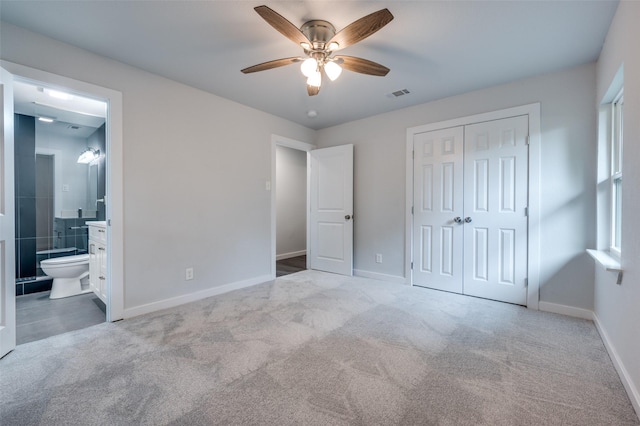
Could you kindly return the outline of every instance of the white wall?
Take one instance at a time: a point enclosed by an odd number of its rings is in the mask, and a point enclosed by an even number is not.
[[[355,145],[355,256],[354,263],[357,270],[396,276],[404,276],[405,206],[405,146],[406,128],[536,102],[541,102],[541,248],[540,295],[542,301],[588,309],[593,308],[593,280],[592,263],[584,251],[595,243],[595,175],[596,141],[595,98],[595,63],[575,68],[477,91],[373,117],[318,131],[317,144],[321,147],[351,143]],[[382,253],[384,262],[375,264],[375,253]]]
[[[624,96],[625,104],[624,139],[622,213],[622,266],[624,270],[622,286],[615,285],[616,275],[596,267],[595,294],[595,305],[594,310],[597,322],[622,376],[637,413],[640,413],[640,331],[640,262],[640,223],[638,219],[640,212],[640,171],[638,167],[640,159],[640,54],[637,43],[640,38],[640,2],[621,1],[608,34],[597,65],[597,102],[602,100],[620,66],[624,64]]]
[[[270,277],[270,193],[265,190],[265,182],[270,180],[270,147],[272,133],[313,143],[314,131],[282,119],[120,63],[3,23],[0,36],[0,52],[2,59],[122,92],[124,116],[123,131],[124,157],[124,275],[125,311],[148,304],[228,284]],[[184,281],[186,267],[194,267],[195,280]]]
[[[281,146],[276,146],[276,255],[278,259],[290,257],[306,251],[306,230],[307,176],[307,152]]]

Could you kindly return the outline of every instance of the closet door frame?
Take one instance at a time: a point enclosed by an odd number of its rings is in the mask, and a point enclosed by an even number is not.
[[[406,180],[405,249],[405,276],[407,284],[413,285],[412,265],[414,261],[413,244],[413,188],[414,178],[413,161],[414,135],[421,133],[452,127],[463,126],[482,122],[527,115],[529,122],[528,195],[528,271],[527,308],[539,310],[539,287],[540,265],[539,245],[540,199],[539,193],[540,181],[540,102],[521,106],[442,121],[409,128],[406,133]]]

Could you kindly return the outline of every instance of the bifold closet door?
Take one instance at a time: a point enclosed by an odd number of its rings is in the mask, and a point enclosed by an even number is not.
[[[522,305],[526,305],[527,245],[528,161],[528,116],[520,116],[465,126],[464,177],[464,276],[463,293],[470,295]]]
[[[421,133],[414,135],[414,150],[413,281],[415,285],[518,304],[526,305],[527,250],[528,152],[528,116],[522,116]]]
[[[413,281],[415,285],[459,293],[462,293],[463,277],[462,271],[463,263],[463,228],[461,224],[463,213],[463,127],[445,129],[421,133],[414,136],[414,197],[413,250],[414,256]]]

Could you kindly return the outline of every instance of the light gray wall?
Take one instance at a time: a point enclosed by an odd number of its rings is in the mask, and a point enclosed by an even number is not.
[[[584,250],[595,245],[595,169],[596,148],[595,93],[595,63],[572,69],[506,84],[392,112],[318,131],[317,146],[322,147],[351,143],[355,145],[355,256],[354,263],[357,270],[396,276],[404,276],[405,208],[405,172],[406,128],[537,102],[541,102],[541,251],[540,296],[543,301],[589,309],[593,308],[593,280],[592,263]],[[384,262],[375,264],[375,253],[382,253]]]
[[[302,151],[282,146],[276,146],[276,255],[279,256],[297,252],[306,251],[306,219],[307,189],[307,153]]]
[[[124,116],[123,130],[124,158],[124,275],[125,310],[227,284],[270,275],[270,192],[265,190],[265,182],[270,180],[271,137],[273,133],[302,141],[313,142],[315,131],[282,119],[120,63],[3,23],[0,36],[2,59],[122,92]],[[186,267],[194,267],[195,280],[184,281]]]
[[[597,102],[602,100],[620,66],[624,64],[624,97],[625,103],[622,212],[622,266],[624,270],[624,277],[621,287],[615,284],[616,274],[604,271],[600,266],[595,266],[595,315],[606,340],[616,353],[614,360],[625,370],[628,389],[636,408],[640,413],[640,318],[640,226],[638,218],[640,214],[640,170],[637,166],[640,162],[640,61],[640,51],[637,46],[637,40],[640,40],[640,2],[621,1],[606,39],[597,67]],[[604,222],[598,224],[607,227],[606,216]]]

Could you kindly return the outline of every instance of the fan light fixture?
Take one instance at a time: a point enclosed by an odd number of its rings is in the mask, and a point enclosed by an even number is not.
[[[310,77],[316,72],[318,68],[318,64],[315,58],[309,58],[305,60],[304,60],[301,65],[301,71],[303,75],[309,78]]]
[[[78,158],[77,163],[84,164],[89,164],[98,159],[100,155],[100,151],[99,150],[95,150],[91,148],[86,148],[88,149],[83,152],[82,152]]]
[[[312,75],[308,77],[307,81],[307,85],[315,87],[320,87],[321,85],[321,75],[320,71],[315,71]]]
[[[308,84],[315,87],[320,87],[321,83],[321,70],[325,70],[324,71],[331,81],[335,81],[340,76],[342,69],[335,61],[327,61],[323,64],[314,58],[308,58],[301,63],[301,71],[304,76],[308,78],[307,83]]]
[[[331,81],[335,81],[340,75],[342,71],[342,69],[339,65],[332,61],[328,61],[324,66],[324,68],[325,72]]]
[[[306,22],[299,28],[278,13],[264,5],[253,8],[271,26],[304,50],[305,57],[291,57],[273,60],[242,69],[245,74],[267,70],[301,62],[301,72],[307,79],[307,92],[310,97],[319,94],[323,69],[329,79],[333,81],[340,76],[343,68],[349,71],[375,76],[385,76],[390,71],[387,67],[369,60],[356,57],[340,55],[334,56],[334,52],[345,48],[361,41],[375,33],[394,19],[389,9],[382,9],[358,19],[338,32],[330,22],[323,20],[311,20]]]

